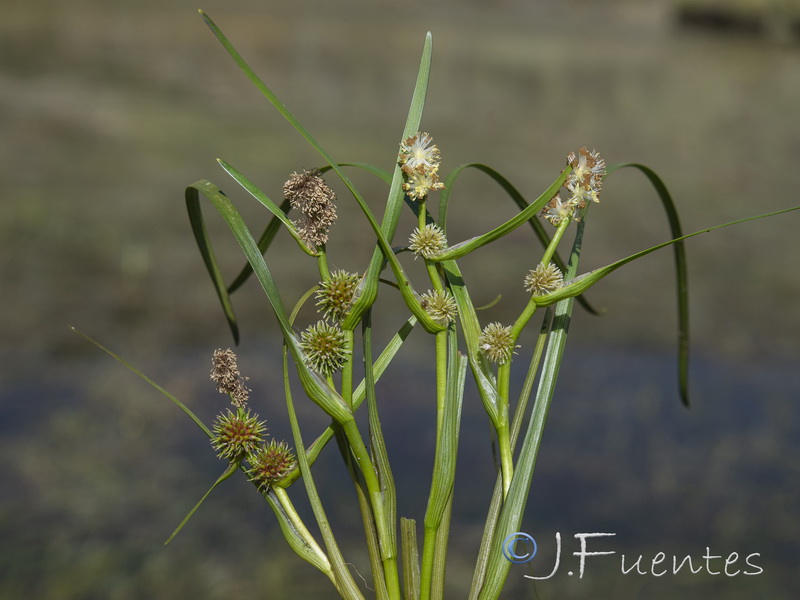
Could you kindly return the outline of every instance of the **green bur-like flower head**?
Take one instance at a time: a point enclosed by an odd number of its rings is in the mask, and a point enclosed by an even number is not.
[[[301,334],[301,346],[309,365],[317,372],[326,376],[341,369],[347,359],[349,353],[343,331],[337,326],[331,325],[322,320],[310,326]]]
[[[356,289],[359,283],[359,275],[341,270],[335,270],[330,276],[320,283],[320,288],[316,293],[317,305],[323,313],[325,317],[334,321],[340,321],[345,317],[354,297]]]
[[[409,240],[409,247],[415,254],[423,256],[425,258],[433,258],[444,250],[447,244],[446,238],[442,228],[432,223],[428,223],[423,229],[416,228],[412,233]]]
[[[251,466],[246,472],[250,480],[258,485],[260,489],[267,490],[276,482],[283,478],[294,466],[295,460],[294,456],[285,442],[278,442],[271,440],[268,444],[260,447],[247,458]]]
[[[541,263],[534,269],[529,271],[524,280],[524,286],[526,290],[535,296],[541,296],[555,291],[564,286],[563,275],[556,265],[550,262],[547,266]]]
[[[479,341],[479,351],[492,362],[498,364],[505,364],[511,359],[515,348],[510,326],[504,326],[498,322],[493,322],[486,326],[482,332]]]
[[[445,325],[455,320],[457,313],[457,304],[453,296],[448,291],[442,291],[436,290],[427,292],[421,296],[421,302],[422,306],[430,316],[434,320],[440,324]]]
[[[264,422],[258,422],[258,415],[251,415],[249,410],[239,409],[235,414],[228,409],[226,414],[221,414],[217,416],[212,429],[214,436],[211,440],[211,444],[217,452],[219,458],[231,461],[238,460],[254,452],[262,441],[267,429]]]

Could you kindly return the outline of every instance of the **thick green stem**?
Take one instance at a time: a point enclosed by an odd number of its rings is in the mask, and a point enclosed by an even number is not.
[[[513,457],[510,443],[509,432],[509,407],[511,362],[510,360],[498,367],[497,382],[498,380],[498,426],[496,429],[498,440],[499,454],[500,454],[504,496],[507,494],[513,474]],[[513,341],[516,342],[516,336]]]
[[[359,468],[363,474],[375,520],[388,592],[391,598],[399,600],[401,596],[397,565],[396,546],[390,541],[394,538],[390,533],[390,528],[393,524],[388,523],[384,505],[383,494],[378,478],[355,420],[351,418],[341,423],[342,427]]]
[[[421,570],[421,600],[429,600],[431,596],[431,587],[433,578],[437,544],[436,543],[441,523],[441,519],[432,514],[434,496],[438,493],[443,483],[439,474],[438,466],[435,461],[433,472],[430,496],[424,524],[424,537]],[[448,330],[436,334],[436,402],[437,410],[436,433],[437,446],[436,459],[441,450],[440,446],[444,424],[447,386],[448,342]]]
[[[355,412],[355,407],[353,401],[353,379],[354,357],[354,331],[346,328],[343,332],[345,336],[345,346],[348,350],[348,356],[342,368],[341,385],[341,396],[344,402]]]

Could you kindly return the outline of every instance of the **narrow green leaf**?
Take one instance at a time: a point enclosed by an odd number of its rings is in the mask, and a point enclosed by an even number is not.
[[[452,328],[447,334],[448,343],[447,387],[441,433],[437,440],[435,452],[433,477],[425,520],[425,529],[437,529],[444,513],[448,498],[453,494],[461,416],[461,412],[467,363],[466,357],[458,353],[455,330]]]
[[[445,188],[441,194],[439,205],[439,225],[446,230],[446,224],[450,199],[456,180],[465,170],[470,168],[475,169],[486,174],[501,187],[522,212],[530,206],[528,202],[512,183],[496,170],[484,164],[478,163],[468,163],[456,167],[448,176],[445,183]],[[544,248],[548,248],[551,238],[535,214],[528,219],[530,226]],[[578,301],[587,312],[596,315],[601,314],[584,297],[579,296]],[[563,273],[566,269],[566,264],[557,252],[552,256],[552,261]]]
[[[270,211],[285,226],[289,233],[295,240],[300,248],[307,254],[311,256],[316,256],[319,254],[314,250],[309,248],[301,238],[294,224],[279,207],[241,173],[231,165],[218,157],[217,161],[227,173],[249,193]]]
[[[509,220],[490,231],[484,234],[451,246],[430,260],[438,262],[459,258],[504,236],[533,218],[558,192],[572,168],[567,167],[551,185],[533,202]],[[482,165],[484,172],[497,173]]]
[[[403,175],[399,165],[395,164],[382,223],[381,230],[385,240],[384,244],[379,243],[374,252],[366,272],[363,285],[360,289],[347,318],[343,324],[344,328],[354,329],[364,313],[377,299],[379,277],[384,265],[384,257],[387,247],[390,248],[399,220],[405,194],[402,189]],[[419,68],[407,119],[402,133],[401,142],[418,132],[426,96],[430,71],[432,51],[432,38],[430,31],[426,36]],[[428,330],[426,323],[422,320],[423,326]],[[362,210],[367,206],[363,205]]]
[[[211,430],[185,405],[174,396],[162,387],[153,381],[130,363],[112,351],[89,336],[72,326],[69,326],[71,330],[91,343],[115,359],[169,399],[189,417],[209,438],[214,438]]]
[[[318,493],[306,454],[302,436],[292,398],[289,380],[287,351],[284,346],[283,355],[283,374],[285,398],[299,467],[311,507],[318,525],[331,561],[331,567],[335,575],[337,589],[344,598],[363,599],[362,595],[351,575],[334,536]]]
[[[262,233],[257,243],[260,252],[264,255],[268,249],[283,224],[277,217],[273,216]],[[249,262],[246,262],[240,272],[227,289],[229,295],[232,294],[248,280],[253,271]],[[279,207],[282,213],[287,214],[290,209],[290,203],[287,199]]]
[[[678,310],[678,375],[680,396],[685,406],[689,407],[688,376],[689,352],[689,310],[687,264],[684,245],[681,240],[673,245],[676,277],[676,287]],[[625,163],[612,166],[608,168],[608,175],[616,170],[624,168],[635,168],[642,172],[648,179],[656,191],[661,202],[669,223],[672,238],[680,238],[683,234],[676,207],[666,186],[659,176],[651,169],[644,165],[636,163]]]
[[[748,217],[704,229],[667,241],[631,255],[613,263],[568,280],[563,288],[549,294],[535,297],[537,306],[549,306],[564,299],[573,297],[584,292],[603,278],[624,265],[656,251],[690,238],[719,229],[755,220],[774,216],[794,211],[800,210],[800,206],[798,206],[769,213]]]
[[[364,380],[368,410],[369,434],[372,461],[379,479],[384,496],[384,507],[386,515],[386,521],[391,524],[388,543],[392,546],[396,546],[396,533],[395,529],[397,506],[396,487],[383,434],[380,417],[378,412],[377,399],[375,388],[376,380],[372,356],[372,340],[371,311],[367,311],[362,322],[362,344],[365,376]]]
[[[481,333],[481,328],[471,299],[456,260],[450,260],[443,263],[444,272],[458,308],[458,314],[466,344],[468,360],[485,410],[496,429],[501,425],[498,404],[498,393],[496,379],[489,364],[486,359],[479,351],[479,341]]]
[[[214,253],[211,242],[206,229],[202,211],[196,193],[198,189],[209,190],[215,186],[207,180],[201,180],[186,189],[186,205],[192,229],[202,257],[220,301],[234,339],[235,343],[239,344],[239,330],[232,304]],[[221,195],[221,190],[216,188]]]
[[[504,557],[501,546],[506,536],[519,530],[528,495],[545,423],[554,392],[565,347],[573,303],[572,298],[568,298],[557,305],[532,414],[514,472],[509,490],[501,510],[491,543],[491,549],[482,587],[478,599],[483,600],[496,600],[502,591],[511,563]],[[580,256],[583,232],[586,223],[584,210],[584,218],[579,222],[567,272],[567,276],[573,276],[576,271]]]
[[[186,189],[187,206],[192,210],[199,211],[199,194],[202,193],[216,208],[230,229],[251,266],[269,301],[296,366],[299,378],[308,396],[338,422],[343,423],[353,418],[349,408],[335,390],[306,364],[300,342],[293,330],[276,285],[266,264],[264,258],[240,215],[228,198],[217,186],[206,180],[200,180]]]
[[[172,541],[182,529],[188,521],[194,514],[200,506],[215,488],[221,483],[232,476],[239,468],[240,464],[236,462],[231,462],[223,473],[189,512],[169,537],[164,543],[165,546]]]

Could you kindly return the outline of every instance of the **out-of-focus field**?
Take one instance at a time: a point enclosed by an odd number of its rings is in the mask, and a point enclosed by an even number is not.
[[[159,545],[222,469],[185,417],[129,373],[67,330],[72,323],[123,354],[211,421],[220,403],[206,379],[210,350],[232,343],[191,234],[182,198],[185,185],[209,177],[228,192],[257,231],[266,214],[217,167],[216,156],[229,161],[276,199],[288,173],[322,163],[238,71],[188,2],[42,1],[4,3],[0,25],[0,302],[0,460],[0,598],[225,598],[286,597],[331,598],[326,580],[291,556],[259,498],[240,480],[203,507],[187,530],[165,550]],[[667,181],[688,231],[798,204],[796,163],[800,154],[800,43],[793,38],[681,29],[669,2],[436,2],[301,1],[290,3],[210,0],[203,7],[286,104],[339,161],[365,161],[392,168],[426,31],[434,33],[433,71],[423,124],[443,150],[443,173],[464,162],[484,162],[500,170],[532,200],[558,175],[567,152],[583,145],[600,150],[609,164],[632,160],[652,167]],[[688,243],[693,342],[694,410],[678,408],[672,379],[675,315],[670,252],[659,253],[615,273],[588,295],[607,312],[601,319],[578,313],[525,525],[551,532],[618,530],[619,550],[677,553],[763,552],[763,576],[625,577],[607,562],[581,581],[564,576],[537,585],[539,597],[790,598],[797,585],[798,533],[798,416],[800,340],[800,280],[795,263],[800,215],[794,213],[700,236]],[[584,247],[586,271],[668,238],[668,229],[655,195],[638,172],[624,170],[607,180],[602,204],[593,208]],[[384,386],[389,437],[397,456],[412,456],[397,476],[406,487],[400,512],[422,519],[430,470],[429,434],[413,431],[430,414],[425,394],[397,372]],[[454,530],[453,597],[464,596],[462,571],[470,567],[492,475],[487,429],[475,393],[468,397],[460,485],[465,495]],[[275,329],[265,302],[251,283],[235,299],[244,334],[239,356],[274,434],[289,437],[280,395]],[[462,264],[478,305],[504,295],[484,320],[509,320],[524,300],[521,279],[539,258],[526,230]],[[450,215],[451,242],[475,235],[513,215],[513,205],[486,179],[471,172],[455,188]],[[361,271],[373,247],[365,223],[339,185],[340,223],[333,232],[331,254],[334,266]],[[290,304],[315,282],[314,265],[281,235],[269,263]],[[355,503],[347,487],[332,513],[350,539],[346,547],[362,572]],[[210,219],[221,262],[231,277],[243,262],[220,221]],[[427,349],[401,358],[423,383],[430,376]],[[353,176],[378,211],[386,189],[364,174]],[[532,588],[513,570],[510,597],[532,597]],[[327,485],[343,475],[330,451]],[[326,422],[307,408],[310,429]]]

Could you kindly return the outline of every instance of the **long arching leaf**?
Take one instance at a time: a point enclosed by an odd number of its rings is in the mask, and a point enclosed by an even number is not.
[[[678,313],[678,372],[680,396],[685,406],[689,407],[688,376],[689,352],[689,312],[687,264],[684,243],[680,241],[673,245],[675,266]],[[656,191],[661,202],[669,223],[672,238],[680,238],[683,234],[676,208],[667,188],[659,176],[651,169],[644,165],[636,163],[625,163],[612,166],[608,168],[608,174],[616,170],[624,168],[635,168],[642,172],[648,179]]]

